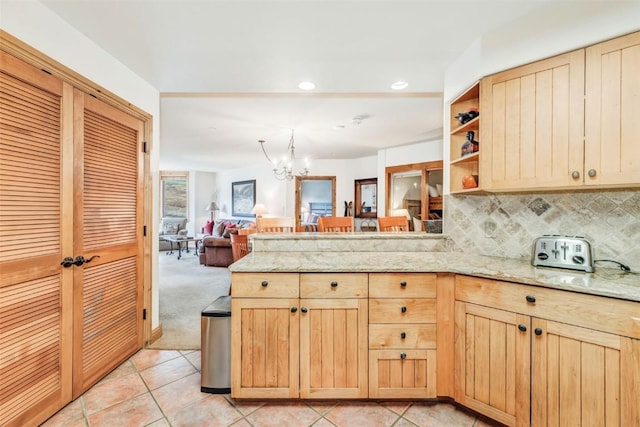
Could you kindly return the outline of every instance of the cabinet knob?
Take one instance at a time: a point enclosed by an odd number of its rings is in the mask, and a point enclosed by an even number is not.
[[[401,339],[405,339],[406,338],[406,334],[405,332],[401,332],[400,337],[401,335]]]
[[[335,281],[331,282],[331,287],[337,287],[338,285],[339,284]]]
[[[302,313],[306,313],[308,312],[308,308],[306,307],[301,307],[301,311]]]
[[[543,332],[541,328],[536,328],[534,331],[535,334],[539,336],[542,335],[542,331]]]
[[[297,307],[294,306],[290,308],[291,313],[296,313],[297,311]]]
[[[526,301],[530,303],[535,303],[536,301],[536,300],[535,296],[527,295],[526,297]]]
[[[401,353],[400,356],[400,358],[404,360],[405,358],[406,360],[407,355],[406,357],[406,353]]]
[[[401,281],[400,284],[401,287],[406,287],[407,283],[406,281]]]
[[[407,309],[406,306],[402,306],[401,308],[401,312],[404,313],[406,313]]]
[[[262,281],[261,284],[262,287],[267,287],[268,285],[268,281]]]
[[[579,171],[573,171],[571,175],[573,179],[578,179],[580,178],[580,174]]]
[[[519,330],[526,333],[527,329],[526,325],[523,324],[519,324],[518,327]]]
[[[588,172],[588,176],[593,178],[594,177],[596,176],[596,170],[594,169],[590,169]]]

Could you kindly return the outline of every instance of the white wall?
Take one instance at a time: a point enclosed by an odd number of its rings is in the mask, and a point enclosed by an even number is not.
[[[99,46],[95,44],[38,2],[26,1],[5,2],[1,3],[0,27],[5,31],[81,75],[150,114],[153,116],[153,140],[150,153],[153,182],[153,206],[159,206],[158,190],[159,136],[159,92],[146,82],[108,54]],[[157,263],[152,264],[152,327],[156,328],[159,324],[158,289],[156,285],[158,281]],[[154,227],[153,253],[157,253],[158,239],[158,227]],[[159,210],[154,208],[153,224],[160,224]]]
[[[188,200],[189,200],[187,229],[190,236],[194,236],[202,231],[201,229],[211,217],[211,213],[206,210],[210,202],[216,201],[216,174],[211,172],[195,171],[189,171],[189,191]]]

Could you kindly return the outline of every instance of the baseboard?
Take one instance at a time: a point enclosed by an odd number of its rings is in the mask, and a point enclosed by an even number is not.
[[[148,344],[146,345],[149,345],[153,343],[162,337],[163,332],[162,331],[162,324],[161,324],[156,328],[155,328],[152,330],[150,340]]]

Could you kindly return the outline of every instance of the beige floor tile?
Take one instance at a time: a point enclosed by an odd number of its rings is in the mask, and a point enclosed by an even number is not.
[[[158,364],[181,356],[180,351],[170,350],[151,350],[143,349],[130,358],[130,359],[134,366],[140,371],[144,370]]]
[[[131,361],[131,358],[123,363],[118,367],[101,380],[98,384],[104,382],[117,378],[123,377],[137,372],[137,370]]]
[[[207,398],[210,394],[200,392],[200,373],[193,374],[153,390],[152,394],[162,410],[168,417],[174,414],[183,408],[203,399]]]
[[[324,416],[324,417],[339,427],[365,426],[369,427],[387,427],[392,425],[400,417],[395,413],[374,402],[359,402],[357,403],[341,403]]]
[[[313,424],[313,427],[335,427],[335,425],[331,423],[331,422],[324,418],[322,418]]]
[[[42,424],[43,427],[50,427],[65,426],[77,421],[81,421],[84,425],[84,416],[82,408],[81,399],[77,399],[68,404],[61,410]]]
[[[323,415],[330,411],[332,409],[337,405],[337,401],[310,401],[306,403],[313,409],[320,414]]]
[[[400,418],[397,422],[393,427],[416,427],[416,424],[413,423],[409,421],[404,418]]]
[[[231,398],[229,394],[223,395],[227,401],[235,408],[239,411],[245,416],[253,412],[263,406],[264,406],[265,402],[253,401],[239,401]]]
[[[231,425],[234,427],[251,427],[251,425],[244,419],[242,419],[237,422]]]
[[[275,427],[288,426],[309,426],[319,419],[320,415],[304,403],[299,403],[294,402],[281,404],[273,403],[266,404],[246,417],[251,424],[256,427],[266,427],[271,426]]]
[[[163,418],[151,424],[145,427],[170,427],[170,425],[166,418]]]
[[[380,402],[380,405],[400,415],[401,415],[411,406],[411,402],[405,402],[397,401],[399,402],[392,401],[388,401],[390,402]]]
[[[141,427],[150,424],[163,418],[161,411],[149,393],[145,393],[132,399],[113,406],[89,416],[89,427],[111,427],[115,426],[122,427]]]
[[[149,391],[137,372],[124,376],[99,383],[86,392],[82,397],[87,415],[89,415],[142,394]]]
[[[209,395],[204,399],[183,408],[167,418],[173,427],[227,427],[240,420],[242,416],[237,410],[232,407],[226,399],[219,395]]]
[[[453,405],[445,403],[415,403],[404,413],[403,418],[408,420],[419,426],[470,427],[475,423],[476,418],[458,409]]]
[[[147,385],[152,390],[197,372],[195,368],[184,357],[180,356],[180,357],[153,366],[140,372],[140,374]]]
[[[191,362],[198,371],[201,371],[201,352],[199,351],[194,351],[185,355],[185,358]]]

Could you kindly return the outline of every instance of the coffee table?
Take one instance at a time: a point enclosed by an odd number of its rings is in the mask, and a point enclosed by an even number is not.
[[[194,255],[197,256],[198,245],[203,239],[199,237],[181,236],[175,237],[163,237],[163,240],[170,242],[171,248],[167,254],[173,254],[173,243],[176,243],[178,252],[177,259],[181,259],[182,251],[189,252],[189,242],[195,242],[195,246]],[[184,243],[184,249],[182,248]]]

